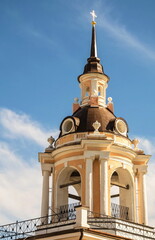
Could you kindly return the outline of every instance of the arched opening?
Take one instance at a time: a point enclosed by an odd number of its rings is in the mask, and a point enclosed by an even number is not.
[[[103,96],[103,88],[104,87],[100,86],[98,88],[98,96]]]
[[[63,169],[60,174],[58,178],[57,185],[57,198],[56,202],[57,204],[56,209],[57,207],[57,213],[59,213],[61,219],[72,219],[73,216],[74,218],[75,212],[75,206],[80,205],[81,199],[81,177],[79,172],[75,169],[71,167],[66,167],[68,168]]]
[[[119,200],[120,194],[120,189],[117,185],[113,185],[113,183],[117,183],[118,185],[119,181],[119,177],[117,172],[115,170],[113,174],[112,173],[111,182],[111,203],[118,204],[120,204],[120,198]]]
[[[86,87],[85,94],[85,95],[87,98],[90,94],[90,88],[88,87]]]
[[[117,168],[113,173],[111,177],[111,215],[114,217],[123,219],[128,220],[134,220],[134,215],[133,217],[134,211],[134,196],[133,183],[131,175],[126,169],[121,168]]]
[[[76,170],[75,170],[71,173],[70,177],[70,181],[73,183],[75,183],[74,185],[70,185],[68,188],[68,197],[69,197],[68,201],[70,201],[67,203],[79,203],[80,200],[81,202],[81,178],[79,172]]]

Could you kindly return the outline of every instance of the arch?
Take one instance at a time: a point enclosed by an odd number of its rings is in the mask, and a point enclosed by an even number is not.
[[[111,175],[110,179],[111,187],[111,215],[117,218],[122,218],[128,220],[134,220],[134,204],[135,206],[134,197],[134,186],[133,179],[131,174],[128,170],[121,167],[115,169]]]
[[[59,212],[61,208],[72,203],[74,203],[76,204],[80,202],[81,196],[81,177],[80,173],[76,168],[72,167],[66,167],[61,170],[57,178],[56,187],[57,190],[56,195],[56,201],[57,207],[56,205],[57,212]]]
[[[111,194],[110,193],[111,197],[111,203],[118,204],[120,203],[120,197],[119,199],[120,193],[119,189],[120,190],[118,186],[114,185],[111,184],[110,192]],[[117,172],[115,171],[114,171],[111,177],[111,182],[114,182],[119,183],[119,176]]]
[[[85,90],[85,95],[86,97],[90,96],[90,88],[87,86]]]
[[[98,86],[98,96],[102,96],[103,98],[103,87],[102,86]]]

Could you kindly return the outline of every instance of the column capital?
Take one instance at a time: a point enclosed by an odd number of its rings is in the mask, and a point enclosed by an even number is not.
[[[53,170],[53,164],[41,163],[42,174],[44,171],[49,172],[49,174],[50,176]]]
[[[45,153],[39,152],[38,155],[38,161],[41,163],[47,163],[50,162],[48,161],[53,162],[54,159],[53,158],[51,154],[52,153]]]
[[[146,165],[150,159],[151,157],[151,155],[139,154],[133,159],[133,164],[136,165],[140,165],[138,166],[142,165],[140,166],[145,165]]]
[[[100,156],[99,160],[100,158],[100,161],[108,161],[109,159],[110,151],[104,151],[102,152],[101,152]]]
[[[135,175],[146,174],[147,172],[147,170],[148,166],[146,165],[134,165],[133,168]]]
[[[85,158],[86,161],[92,161],[96,158],[95,157],[93,154],[92,156],[86,157]]]
[[[105,157],[103,158],[98,159],[101,161],[108,161],[109,157]]]

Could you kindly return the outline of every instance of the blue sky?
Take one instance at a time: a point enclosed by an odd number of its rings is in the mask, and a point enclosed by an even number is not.
[[[116,116],[125,118],[129,126],[129,134],[131,138],[138,137],[141,141],[141,147],[148,153],[153,155],[151,162],[150,172],[147,180],[149,199],[149,206],[155,205],[155,197],[151,195],[152,182],[155,178],[152,166],[155,164],[155,130],[154,126],[155,118],[154,98],[155,80],[155,30],[154,26],[155,20],[155,0],[102,0],[98,1],[86,0],[51,0],[0,0],[0,114],[0,190],[3,194],[0,207],[1,224],[18,219],[37,217],[40,213],[40,208],[41,182],[41,174],[37,160],[37,152],[42,151],[47,145],[46,138],[51,135],[56,136],[62,119],[72,113],[72,104],[75,97],[80,97],[80,89],[78,85],[77,76],[81,74],[90,52],[91,24],[90,10],[95,9],[97,16],[97,35],[98,55],[106,73],[110,78],[107,96],[113,98]],[[149,210],[150,223],[155,225],[155,214]],[[23,202],[28,206],[22,211]],[[35,195],[32,200],[31,192]],[[28,198],[25,200],[25,193]],[[17,174],[17,178],[13,177]]]

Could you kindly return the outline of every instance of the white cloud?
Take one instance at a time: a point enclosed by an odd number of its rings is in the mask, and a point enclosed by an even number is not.
[[[26,163],[26,160],[14,153],[12,149],[5,143],[0,142],[0,191],[1,195],[0,210],[0,224],[2,224],[17,220],[18,219],[24,219],[31,218],[40,216],[41,189],[41,181],[42,179],[41,174],[40,167],[38,163],[30,165]]]
[[[138,137],[136,136],[137,139],[140,140],[139,146],[138,147],[143,150],[144,150],[145,154],[153,155],[148,163],[148,172],[146,175],[146,187],[147,193],[148,211],[148,215],[149,225],[150,225],[155,227],[155,212],[154,208],[155,204],[155,193],[154,189],[155,177],[155,142],[153,137],[151,140],[144,137]]]
[[[41,41],[45,43],[45,46],[48,44],[52,46],[53,47],[57,46],[56,45],[56,44],[51,37],[47,36],[45,33],[42,33],[35,29],[29,26],[25,26],[24,31],[29,35],[35,38],[36,39]]]
[[[20,148],[21,139],[25,139],[25,145],[28,146],[32,141],[35,145],[46,147],[48,146],[47,139],[51,134],[55,138],[59,131],[48,131],[43,128],[38,122],[32,120],[28,115],[14,112],[12,110],[1,108],[0,111],[0,130],[1,132],[0,137],[4,136],[3,137],[3,141],[0,139],[0,192],[1,196],[0,207],[0,224],[3,224],[22,219],[27,219],[40,216],[41,191],[42,189],[41,185],[42,179],[40,165],[36,159],[35,160],[31,158],[26,159],[27,153],[31,150],[26,148],[25,147],[25,152],[21,151],[22,155],[16,154],[19,152]],[[32,148],[31,156],[35,155],[34,154],[34,150]],[[36,151],[35,156],[38,155]]]
[[[142,42],[126,29],[126,26],[121,24],[116,20],[112,20],[111,16],[113,15],[108,11],[104,12],[101,13],[99,9],[100,14],[97,14],[100,16],[98,20],[98,25],[103,28],[109,33],[116,39],[120,41],[130,47],[137,51],[142,53],[145,58],[147,57],[152,60],[155,60],[155,50],[149,48],[146,44]]]
[[[155,186],[154,188],[155,180],[155,163],[150,163],[148,169],[148,174],[146,176],[146,184],[147,194],[148,210],[148,214],[149,224],[154,227],[155,227],[155,207],[154,209],[155,203],[155,190],[154,192]]]
[[[140,142],[139,146],[141,147],[139,148],[142,148],[146,154],[154,155],[153,156],[152,158],[154,159],[155,158],[154,153],[155,155],[155,139],[152,138],[152,140],[147,139],[143,137],[138,137],[138,138]]]
[[[31,120],[32,119],[28,116],[29,115],[16,113],[11,110],[3,108],[1,108],[0,111],[0,125],[4,128],[3,133],[5,130],[5,136],[7,133],[7,137],[14,138],[24,138],[33,141],[39,145],[44,147],[47,146],[47,138],[52,135],[54,137],[56,137],[58,135],[58,131],[56,130],[52,131],[48,131],[44,129],[40,126],[38,122]]]

